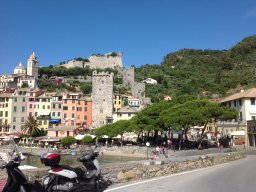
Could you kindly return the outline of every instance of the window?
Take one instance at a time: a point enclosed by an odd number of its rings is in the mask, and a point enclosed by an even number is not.
[[[58,117],[60,117],[60,112],[58,112]]]
[[[239,99],[239,106],[242,106],[242,101],[243,100]]]
[[[4,116],[3,115],[3,111],[0,111],[0,117]]]
[[[5,107],[8,107],[8,103],[7,104],[6,102]]]
[[[67,114],[64,114],[64,118],[67,118]]]
[[[48,104],[47,109],[50,109],[50,105],[49,106]]]
[[[72,113],[72,117],[73,119],[75,115]]]
[[[87,120],[87,116],[84,116],[84,120]]]
[[[45,105],[43,105],[43,109],[45,109]]]
[[[22,112],[25,112],[25,106],[22,106]]]
[[[87,101],[85,101],[85,105],[87,105]]]
[[[103,113],[103,108],[100,108],[100,113]]]
[[[243,119],[242,112],[240,112],[240,119],[238,120],[242,121]]]
[[[61,104],[59,104],[59,109],[61,109]]]
[[[17,97],[14,97],[14,102],[17,102]]]
[[[87,111],[87,107],[86,108],[85,106],[84,111]]]
[[[53,104],[53,109],[55,109],[55,104]]]
[[[252,98],[250,99],[251,105],[255,105],[255,98]]]
[[[31,103],[29,106],[30,110],[33,106]]]
[[[16,122],[16,117],[13,117],[13,122]]]
[[[81,120],[80,119],[80,115],[77,115],[77,119]]]
[[[67,100],[64,100],[64,103],[67,104]]]
[[[42,125],[42,120],[39,120],[39,125]]]
[[[72,106],[72,110],[75,110],[75,108],[76,107]]]
[[[25,97],[23,97],[23,102],[25,102]]]
[[[25,122],[25,118],[23,117],[21,117],[21,122]]]
[[[77,111],[82,111],[82,107],[77,107]]]
[[[68,107],[66,106],[62,108],[64,109],[62,110],[68,110]]]
[[[14,112],[17,112],[17,108],[18,107],[14,106]]]
[[[44,120],[44,125],[47,125],[47,120]]]
[[[255,116],[251,116],[252,118],[252,120],[256,120]]]
[[[132,114],[128,114],[129,118],[131,115]]]
[[[75,100],[72,100],[72,103],[75,103]]]
[[[16,128],[15,124],[14,126],[13,124],[13,130],[17,129]]]
[[[52,112],[52,114],[55,118],[55,112]]]
[[[238,106],[236,105],[237,103],[236,99],[235,101],[234,99],[234,107]]]
[[[35,112],[35,116],[37,116],[37,112]]]
[[[32,112],[29,112],[29,116],[31,117],[32,116]]]

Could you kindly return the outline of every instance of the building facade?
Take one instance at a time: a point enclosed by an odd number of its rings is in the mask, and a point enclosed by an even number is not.
[[[0,96],[0,133],[8,133],[10,132],[11,118],[12,105],[13,103],[12,97],[12,93],[1,93]]]
[[[12,96],[13,103],[11,113],[11,121],[10,132],[22,132],[23,128],[24,128],[27,116],[27,111],[26,113],[27,105],[27,97],[26,97],[28,89],[16,89]]]
[[[226,122],[218,122],[218,129],[222,135],[226,135],[230,134],[235,131],[245,130],[245,144],[248,145],[247,128],[247,121],[254,120],[256,119],[256,88],[246,90],[242,90],[238,93],[236,93],[225,98],[219,101],[224,106],[232,107],[238,110],[239,114],[238,118],[232,121]]]

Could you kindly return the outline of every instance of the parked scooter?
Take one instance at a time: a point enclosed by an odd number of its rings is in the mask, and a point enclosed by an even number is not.
[[[3,169],[5,168],[7,172],[8,177],[7,182],[4,187],[3,192],[45,192],[44,188],[42,187],[38,181],[35,181],[35,183],[29,183],[26,178],[25,176],[19,168],[20,163],[21,161],[21,157],[14,140],[4,140],[0,141],[0,161],[1,163],[0,168]]]
[[[100,165],[97,159],[99,153],[95,152],[96,146],[94,150],[90,146],[89,149],[80,154],[82,155],[76,160],[80,162],[85,166],[83,168],[79,167],[74,168],[66,165],[59,165],[60,160],[62,156],[58,153],[51,152],[45,153],[41,155],[41,162],[47,166],[50,166],[51,168],[48,175],[44,176],[42,182],[44,186],[47,191],[62,191],[83,192],[90,191],[101,192],[107,187],[106,182],[104,182],[100,174]]]

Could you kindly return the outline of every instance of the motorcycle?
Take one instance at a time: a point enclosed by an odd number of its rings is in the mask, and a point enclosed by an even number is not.
[[[21,156],[16,145],[15,141],[11,139],[6,139],[8,140],[1,140],[0,143],[0,168],[2,169],[6,169],[8,177],[5,185],[2,192],[45,192],[44,188],[42,187],[38,181],[35,181],[35,183],[29,183],[26,178],[25,176],[19,168],[19,166],[21,162]]]
[[[48,192],[52,191],[81,192],[87,192],[91,191],[100,192],[104,190],[107,186],[106,182],[102,178],[100,174],[101,171],[99,162],[97,159],[99,153],[94,151],[97,147],[97,145],[93,151],[91,147],[88,147],[85,151],[81,151],[81,156],[76,160],[82,163],[84,167],[75,167],[75,168],[65,165],[59,165],[60,160],[61,158],[61,154],[56,152],[50,152],[42,154],[40,158],[41,161],[44,165],[52,167],[48,172],[49,174],[43,177],[42,181],[43,185]]]

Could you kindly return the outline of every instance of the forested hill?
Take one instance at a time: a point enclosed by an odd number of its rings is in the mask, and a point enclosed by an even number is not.
[[[248,88],[256,86],[256,35],[246,38],[228,50],[206,50],[184,49],[167,54],[160,65],[144,65],[136,69],[136,79],[139,81],[149,77],[156,79],[160,83],[156,85],[147,85],[147,96],[152,97],[153,101],[157,101],[161,96],[166,95],[174,96],[187,94],[190,95],[213,97],[223,96],[236,91],[241,88]]]

